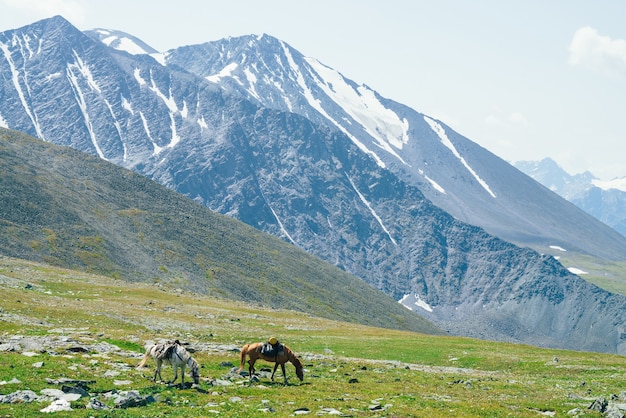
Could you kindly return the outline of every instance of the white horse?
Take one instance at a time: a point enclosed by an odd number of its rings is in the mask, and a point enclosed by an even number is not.
[[[163,363],[170,364],[174,370],[174,379],[165,383],[170,384],[175,382],[178,376],[178,368],[181,368],[181,378],[183,388],[184,386],[184,378],[185,368],[189,367],[191,375],[195,384],[199,384],[199,365],[191,356],[187,350],[177,340],[173,342],[168,342],[161,344],[155,344],[148,347],[142,360],[136,369],[143,368],[151,355],[156,360],[156,368],[153,379],[155,381],[158,374],[160,381],[163,381],[160,370]]]

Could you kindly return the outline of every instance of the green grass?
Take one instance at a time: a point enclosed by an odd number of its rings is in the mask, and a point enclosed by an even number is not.
[[[581,274],[580,277],[610,292],[626,295],[626,262],[604,260],[586,255],[577,254],[568,252],[559,259],[562,264],[567,268],[574,267],[584,271],[587,274]]]
[[[348,416],[385,417],[536,417],[545,412],[561,416],[575,408],[580,408],[580,416],[601,416],[587,409],[594,399],[619,394],[626,389],[626,358],[617,355],[544,349],[523,345],[490,342],[465,338],[436,336],[355,325],[313,317],[306,314],[176,291],[163,286],[132,283],[2,257],[0,261],[0,283],[2,290],[0,321],[0,343],[5,343],[13,335],[63,336],[68,338],[67,347],[29,357],[19,352],[0,352],[0,383],[18,379],[21,383],[0,385],[0,395],[28,389],[38,393],[45,388],[61,388],[45,380],[63,377],[91,381],[88,391],[112,407],[113,401],[104,397],[106,392],[133,389],[155,397],[156,402],[144,407],[98,411],[84,409],[89,400],[83,398],[72,403],[74,411],[53,416],[140,417],[202,417],[211,416],[234,417],[292,416],[297,408],[308,408],[311,417],[333,408]],[[192,355],[202,366],[200,387],[182,389],[152,382],[154,362],[150,361],[147,369],[136,370],[146,341],[164,338],[178,338],[196,347],[239,347],[245,343],[264,340],[271,335],[279,337],[301,357],[305,365],[305,381],[298,382],[292,365],[286,366],[290,384],[283,387],[280,370],[275,383],[262,376],[260,384],[249,386],[244,378],[229,386],[212,386],[211,382],[226,375],[232,366],[239,364],[239,353],[227,349],[199,350]],[[0,404],[0,417],[41,416],[40,410],[50,403]],[[71,345],[109,343],[121,349],[106,355],[96,352],[80,353],[65,350]],[[163,368],[164,378],[172,378],[172,369]],[[269,363],[259,363],[257,368],[270,367]],[[126,385],[116,385],[116,381],[131,381]],[[36,362],[44,362],[42,367],[32,367]],[[118,371],[119,375],[111,376],[110,370]]]

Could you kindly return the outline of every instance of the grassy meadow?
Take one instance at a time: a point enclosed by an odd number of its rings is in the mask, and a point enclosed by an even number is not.
[[[61,388],[45,380],[66,378],[89,381],[89,391],[112,409],[103,410],[86,409],[88,397],[72,402],[73,411],[51,414],[55,416],[134,417],[251,417],[312,415],[332,415],[362,417],[520,417],[565,416],[578,407],[577,416],[602,416],[588,408],[599,396],[607,399],[626,391],[626,356],[548,349],[446,336],[435,336],[363,326],[317,318],[301,313],[270,308],[189,293],[160,284],[133,283],[9,258],[0,258],[0,345],[19,340],[15,336],[61,337],[65,343],[57,349],[28,354],[18,351],[0,351],[0,396],[24,389],[39,392],[47,388]],[[229,385],[218,384],[240,360],[237,348],[245,343],[264,340],[273,335],[288,345],[305,364],[305,381],[297,380],[293,366],[287,364],[288,385],[284,386],[280,369],[274,383],[263,374],[259,382],[249,386],[247,378],[231,380]],[[136,370],[147,341],[176,338],[198,349],[192,355],[201,365],[201,383],[196,387],[169,386],[151,381],[155,361],[150,360],[147,369]],[[116,409],[105,393],[137,389],[142,395],[153,395],[156,402],[128,409]],[[0,404],[0,417],[37,417],[50,402]],[[69,349],[80,345],[109,344],[119,349],[109,352],[82,352]],[[163,377],[172,378],[172,369],[164,366]],[[256,369],[272,366],[260,361]]]

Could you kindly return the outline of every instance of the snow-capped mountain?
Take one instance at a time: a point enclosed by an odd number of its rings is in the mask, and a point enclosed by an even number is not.
[[[580,174],[570,175],[549,157],[540,161],[521,161],[513,163],[516,167],[554,192],[558,194],[622,234],[626,237],[626,178],[618,178],[607,181],[600,180],[588,172]]]
[[[433,322],[455,334],[568,348],[626,352],[626,298],[601,290],[567,271],[553,258],[508,242],[546,247],[555,245],[609,259],[626,259],[626,239],[500,159],[438,121],[385,98],[270,36],[248,36],[150,54],[130,54],[121,43],[114,48],[110,38],[84,34],[59,16],[0,34],[0,124],[57,144],[68,145],[143,174],[215,210],[280,237],[353,274],[416,309]]]
[[[251,35],[173,49],[165,54],[165,62],[179,66],[220,85],[263,107],[299,114],[314,122],[342,132],[363,152],[376,161],[378,165],[417,187],[430,200],[458,219],[481,227],[505,240],[543,250],[549,244],[566,246],[570,249],[613,259],[625,259],[625,248],[622,239],[572,206],[564,205],[559,197],[539,187],[530,179],[499,158],[451,129],[442,122],[379,95],[368,86],[355,83],[314,58],[306,57],[284,42],[267,35],[255,36]],[[611,243],[579,238],[600,231]],[[553,211],[545,207],[560,208]]]

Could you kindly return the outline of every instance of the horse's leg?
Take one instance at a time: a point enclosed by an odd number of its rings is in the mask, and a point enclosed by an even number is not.
[[[277,370],[278,366],[279,363],[277,361],[274,365],[273,371],[271,377],[271,381],[274,381],[274,376]]]
[[[254,365],[256,361],[251,358],[248,362],[249,366],[249,377],[251,382],[252,380],[252,376],[254,375],[255,371]]]
[[[283,362],[284,363],[280,363],[284,380],[284,385],[287,385],[287,379],[285,371],[285,363]]]
[[[153,379],[156,383],[156,378],[158,374],[160,380],[162,381],[160,370],[162,362],[158,359],[156,359],[155,373]]]
[[[166,383],[169,384],[170,384],[176,381],[177,380],[178,368],[179,367],[174,364],[172,364],[172,366],[174,370],[174,378],[168,382]]]

